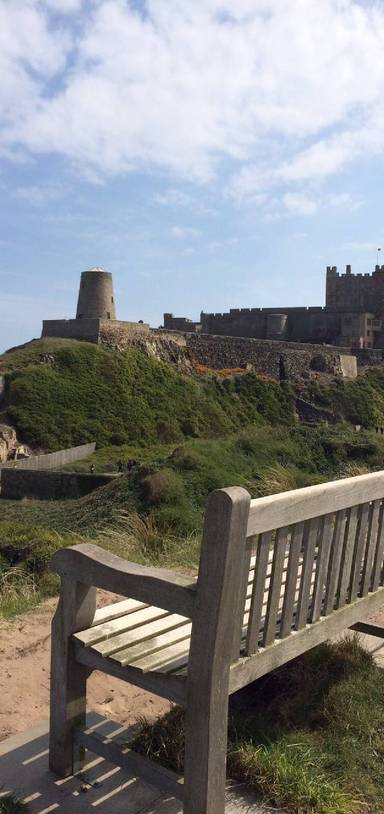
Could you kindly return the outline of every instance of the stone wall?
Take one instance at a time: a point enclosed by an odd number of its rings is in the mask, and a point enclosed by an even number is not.
[[[1,497],[5,499],[18,500],[24,498],[44,500],[52,500],[75,499],[83,496],[108,483],[120,475],[112,474],[103,474],[73,473],[49,471],[36,471],[25,469],[15,469],[7,468],[2,470],[1,487]]]
[[[87,458],[95,452],[96,445],[95,441],[90,443],[67,449],[45,454],[33,456],[32,454],[29,458],[14,461],[10,461],[4,464],[0,468],[0,474],[4,469],[13,468],[28,470],[48,470],[53,469]]]
[[[51,337],[83,340],[95,343],[102,341],[104,336],[112,337],[125,334],[138,333],[140,334],[149,332],[149,325],[145,323],[138,323],[116,320],[112,320],[93,318],[80,318],[82,319],[56,320],[43,320],[42,337]]]
[[[357,374],[356,358],[345,349],[315,345],[291,343],[241,338],[191,334],[185,334],[186,346],[191,359],[204,366],[214,369],[252,368],[258,373],[270,375],[278,380],[296,381],[306,379],[315,374],[324,373],[334,376],[355,378]]]

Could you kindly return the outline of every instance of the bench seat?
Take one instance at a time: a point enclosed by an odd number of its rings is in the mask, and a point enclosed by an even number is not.
[[[122,667],[129,666],[142,673],[154,672],[186,678],[192,626],[191,620],[184,616],[168,612],[163,609],[129,599],[114,604],[96,611],[92,626],[73,635],[78,648],[82,646],[104,658],[112,660]],[[256,557],[251,557],[243,621],[243,643],[245,644],[253,587]],[[268,590],[272,567],[272,552],[269,558],[265,588],[263,611],[260,627],[260,639],[263,631],[268,598]],[[283,573],[279,611],[282,609],[288,558],[288,551]],[[298,568],[296,597],[298,596],[302,562]],[[316,560],[314,561],[312,587],[315,581]]]

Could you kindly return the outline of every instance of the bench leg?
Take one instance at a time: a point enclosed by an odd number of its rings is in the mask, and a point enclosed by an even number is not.
[[[227,748],[228,694],[225,699],[211,699],[209,703],[204,703],[203,698],[198,705],[191,705],[187,707],[185,754],[184,790],[184,814],[224,814],[225,808],[226,761]]]
[[[78,663],[74,656],[74,648],[71,639],[72,633],[80,628],[77,624],[80,614],[86,622],[85,627],[93,620],[95,590],[86,588],[82,591],[68,591],[65,595],[61,594],[60,602],[52,624],[51,665],[50,722],[49,757],[49,766],[51,771],[62,778],[69,776],[82,769],[85,755],[84,747],[74,743],[73,735],[75,728],[85,729],[86,717],[86,682],[90,672],[88,668]],[[76,583],[71,588],[77,588]]]

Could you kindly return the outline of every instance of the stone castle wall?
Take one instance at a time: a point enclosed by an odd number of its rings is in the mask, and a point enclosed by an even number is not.
[[[313,374],[324,373],[334,376],[355,378],[357,374],[356,357],[350,354],[348,349],[326,348],[316,345],[291,343],[243,338],[190,334],[186,334],[186,347],[191,358],[201,365],[214,369],[252,368],[258,373],[269,375],[279,380],[295,381],[307,379]]]
[[[142,323],[136,323],[124,321],[94,318],[80,318],[82,319],[56,320],[43,320],[42,337],[51,337],[69,339],[75,339],[87,341],[95,343],[102,341],[104,336],[110,336],[111,338],[125,332],[137,332],[141,333],[149,331],[149,325]]]

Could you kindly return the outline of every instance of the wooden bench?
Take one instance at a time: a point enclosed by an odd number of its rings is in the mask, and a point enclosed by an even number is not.
[[[365,630],[361,620],[384,604],[383,573],[384,543],[384,471],[253,500],[245,490],[238,487],[214,491],[208,499],[197,580],[166,571],[133,564],[92,545],[82,544],[56,552],[52,565],[62,578],[61,594],[52,629],[50,767],[58,776],[65,777],[82,767],[85,748],[129,769],[183,800],[186,814],[221,814],[224,810],[228,695],[348,627]],[[120,750],[112,741],[85,730],[86,681],[92,670],[100,670],[186,706],[185,774],[184,779],[127,749]],[[130,598],[95,612],[96,586]],[[369,626],[370,631],[384,636],[383,630]]]

